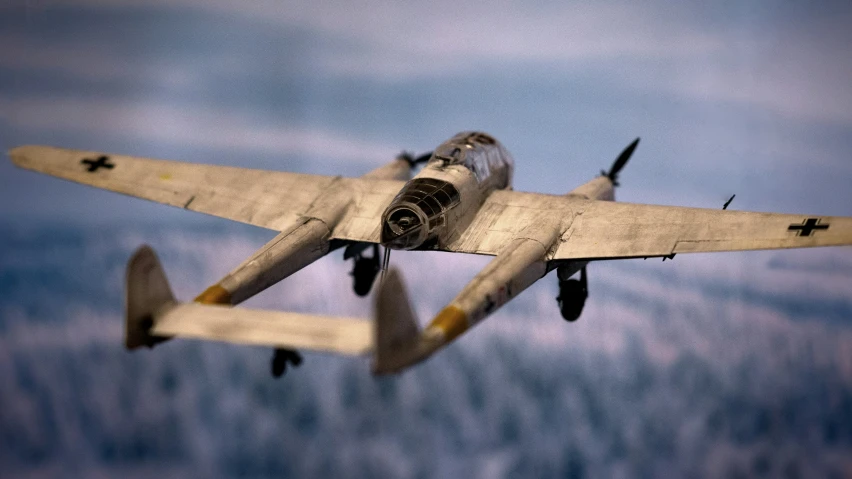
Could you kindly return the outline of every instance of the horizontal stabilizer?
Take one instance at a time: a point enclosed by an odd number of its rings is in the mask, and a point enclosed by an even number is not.
[[[129,349],[153,345],[172,337],[181,337],[222,341],[279,348],[314,350],[353,355],[369,353],[373,348],[373,330],[371,320],[337,317],[290,312],[247,309],[221,305],[176,302],[159,261],[151,247],[143,246],[131,257],[127,273],[125,345]]]
[[[260,310],[218,305],[208,305],[197,303],[183,303],[169,310],[160,317],[156,317],[151,333],[157,336],[174,336],[294,349],[313,350],[352,355],[368,354],[372,349],[372,326],[369,320],[352,318],[325,316],[292,312]]]

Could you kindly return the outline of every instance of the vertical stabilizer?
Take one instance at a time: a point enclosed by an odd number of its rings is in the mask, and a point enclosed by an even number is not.
[[[400,274],[396,269],[392,268],[387,272],[378,289],[375,300],[375,315],[374,326],[375,354],[373,362],[373,373],[382,374],[399,371],[401,364],[406,363],[414,350],[416,350],[419,342],[420,331]]]
[[[161,313],[166,308],[177,304],[174,297],[158,258],[151,247],[143,244],[133,255],[129,261],[126,276],[125,345],[128,349],[134,349],[142,346],[153,347],[153,345],[166,339],[150,335],[150,331],[153,326],[155,315]]]

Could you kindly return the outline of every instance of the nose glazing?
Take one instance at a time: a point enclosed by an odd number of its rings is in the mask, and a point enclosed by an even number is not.
[[[424,212],[414,205],[403,205],[396,208],[389,212],[382,229],[381,241],[383,245],[392,249],[412,249],[421,245],[426,239],[428,232],[424,226],[426,221]]]

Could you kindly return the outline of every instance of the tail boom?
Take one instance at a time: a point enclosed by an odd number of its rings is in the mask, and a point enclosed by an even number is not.
[[[373,350],[372,322],[364,319],[317,315],[283,311],[272,311],[238,308],[222,305],[177,302],[172,292],[157,256],[149,246],[142,246],[134,254],[128,264],[126,291],[125,346],[131,350],[144,346],[151,347],[172,337],[181,337],[285,348],[305,349],[351,355],[367,354]]]
[[[562,232],[562,219],[543,216],[540,220],[523,232],[505,247],[430,323],[422,332],[410,327],[403,326],[404,334],[393,336],[396,341],[382,341],[383,332],[415,322],[404,288],[394,272],[380,287],[376,311],[376,358],[373,369],[374,374],[395,373],[424,360],[440,349],[453,341],[539,279],[547,272],[546,254]]]

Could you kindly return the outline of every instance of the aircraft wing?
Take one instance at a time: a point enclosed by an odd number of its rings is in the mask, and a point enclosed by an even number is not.
[[[499,190],[489,195],[473,219],[469,226],[452,238],[444,249],[445,251],[472,253],[488,255],[496,255],[508,244],[516,238],[524,236],[527,229],[539,224],[550,224],[554,218],[570,220],[572,200],[563,196],[520,192],[509,190]]]
[[[595,259],[664,256],[679,253],[755,250],[844,245],[852,245],[852,218],[810,215],[743,212],[739,211],[635,204],[603,201],[585,201],[573,207],[575,215],[572,225],[564,232],[561,243],[551,259]]]
[[[389,203],[404,183],[399,181],[364,178],[348,178],[250,169],[162,160],[43,146],[23,146],[12,149],[8,154],[17,166],[84,184],[174,206],[275,230],[282,231],[299,219],[322,193],[330,189],[345,189],[351,191],[354,207],[347,213],[355,217],[376,217],[375,210],[380,216],[384,206]],[[362,235],[369,234],[378,238],[378,219],[359,231]]]

